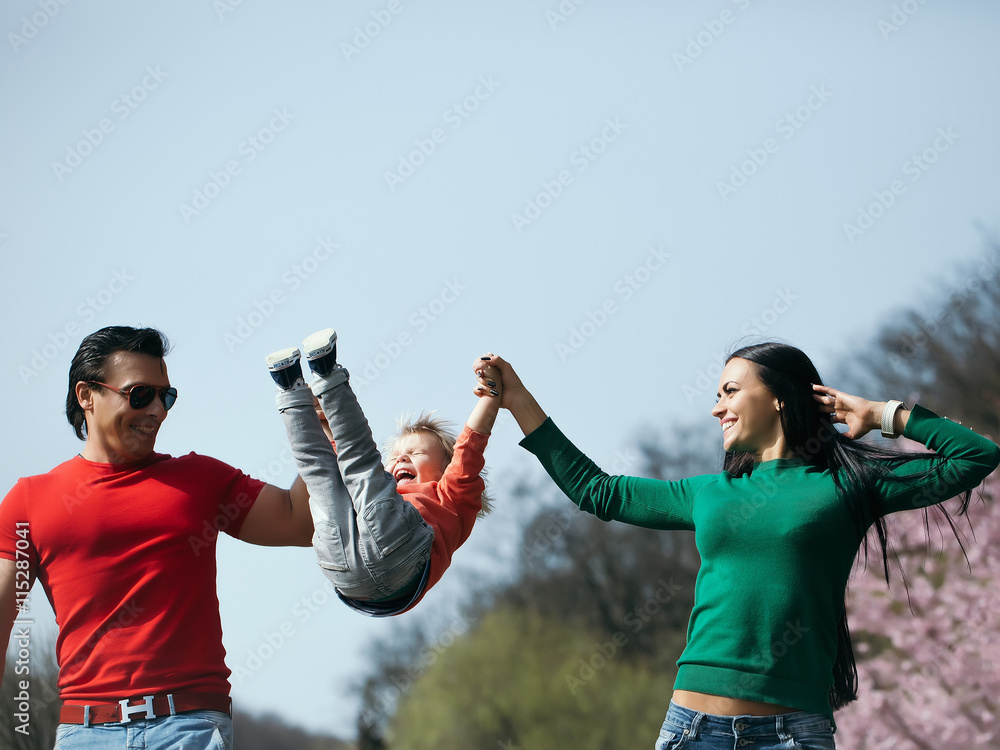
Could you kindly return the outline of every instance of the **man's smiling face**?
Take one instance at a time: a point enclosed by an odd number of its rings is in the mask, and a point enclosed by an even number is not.
[[[159,428],[168,413],[158,395],[148,405],[140,409],[131,408],[128,397],[117,391],[127,391],[134,385],[142,384],[154,386],[158,391],[170,385],[165,362],[160,358],[136,352],[115,351],[108,358],[103,382],[119,390],[92,384],[77,384],[77,394],[86,415],[87,425],[87,444],[82,455],[89,460],[105,463],[127,463],[141,460],[152,453]]]

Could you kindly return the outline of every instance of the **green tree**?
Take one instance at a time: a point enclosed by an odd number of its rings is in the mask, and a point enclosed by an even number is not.
[[[55,656],[55,646],[51,639],[37,634],[33,625],[25,626],[16,623],[11,635],[2,684],[0,688],[0,747],[12,750],[51,750],[54,744],[60,704],[57,685],[58,669]]]
[[[579,749],[639,746],[650,741],[650,727],[659,725],[665,710],[663,696],[669,694],[674,674],[640,665],[626,657],[621,645],[628,636],[623,633],[617,640],[602,638],[534,613],[504,608],[487,613],[477,626],[441,655],[428,669],[402,701],[392,721],[389,746],[396,750],[438,750],[443,747],[516,748],[574,747]]]
[[[897,312],[876,331],[871,341],[846,357],[840,381],[876,398],[896,398],[917,401],[986,435],[1000,436],[1000,244],[993,240],[979,259],[959,265],[942,288],[941,294],[914,307]]]

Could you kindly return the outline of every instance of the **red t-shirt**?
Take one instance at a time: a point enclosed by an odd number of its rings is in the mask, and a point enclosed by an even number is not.
[[[216,541],[220,529],[236,536],[264,484],[217,460],[192,453],[178,458],[156,453],[136,464],[97,464],[77,456],[43,475],[20,479],[0,505],[0,558],[15,559],[18,540],[28,540],[31,563],[53,608],[59,628],[57,643],[60,694],[64,702],[80,704],[115,701],[124,697],[165,692],[230,692],[216,586]]]

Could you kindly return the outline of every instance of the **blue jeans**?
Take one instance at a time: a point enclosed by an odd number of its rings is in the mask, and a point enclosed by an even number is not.
[[[654,750],[768,750],[835,750],[832,725],[829,719],[824,716],[804,711],[773,716],[720,716],[707,714],[682,707],[671,701]]]
[[[226,714],[214,711],[205,710],[184,713],[160,718],[135,720],[128,723],[111,723],[86,726],[75,724],[58,724],[54,750],[172,750],[182,747],[186,750],[233,750],[233,730],[231,717]]]

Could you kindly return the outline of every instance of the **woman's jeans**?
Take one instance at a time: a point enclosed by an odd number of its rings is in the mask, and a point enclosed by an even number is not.
[[[654,750],[806,750],[835,750],[831,721],[825,716],[804,711],[770,716],[720,716],[703,713],[679,706],[671,701],[666,717],[655,745]]]

